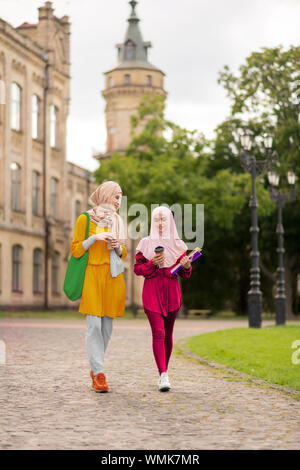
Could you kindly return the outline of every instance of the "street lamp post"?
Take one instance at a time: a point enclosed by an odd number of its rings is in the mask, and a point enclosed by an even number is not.
[[[282,191],[276,187],[279,183],[279,175],[272,171],[268,171],[268,178],[270,185],[268,188],[269,193],[273,201],[277,204],[278,216],[276,231],[278,240],[277,254],[278,252],[278,262],[276,286],[275,308],[276,320],[276,325],[280,325],[285,324],[286,318],[286,298],[285,294],[284,265],[283,259],[284,255],[284,230],[282,222],[282,209],[285,204],[294,200],[296,196],[296,191],[293,186],[295,182],[295,175],[293,171],[289,171],[287,174],[288,183],[292,188],[289,193],[282,193]]]
[[[252,147],[251,136],[246,130],[241,137],[241,142],[243,149],[240,156],[243,169],[251,174],[252,190],[249,206],[251,210],[251,225],[250,229],[251,237],[251,251],[250,288],[248,292],[248,315],[249,327],[257,328],[261,328],[262,298],[262,294],[260,288],[260,272],[259,261],[258,238],[258,234],[259,230],[257,213],[258,203],[256,195],[256,176],[263,172],[266,166],[267,160],[256,160],[255,156],[249,153]],[[272,137],[268,135],[264,135],[264,144],[268,154],[272,146]]]

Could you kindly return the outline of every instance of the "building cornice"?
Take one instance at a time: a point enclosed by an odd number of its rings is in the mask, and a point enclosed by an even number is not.
[[[110,159],[113,154],[115,153],[119,153],[123,155],[125,155],[126,151],[123,147],[122,149],[115,149],[112,151],[108,151],[104,153],[99,152],[92,155],[94,159],[99,160],[106,160]]]
[[[39,237],[44,237],[45,235],[45,231],[36,230],[25,228],[27,227],[23,227],[12,225],[7,225],[4,223],[0,223],[0,230],[2,230],[10,232],[15,232],[22,233],[27,235],[31,235]]]
[[[103,97],[107,98],[119,95],[126,94],[139,94],[137,95],[146,94],[160,94],[166,97],[167,93],[163,88],[154,86],[136,85],[117,85],[112,87],[111,87],[104,90],[102,92]]]
[[[162,75],[166,76],[166,74],[160,69],[148,62],[134,61],[127,61],[118,64],[104,73],[104,75],[106,75],[115,72],[115,71],[132,72],[132,70],[144,70],[149,72],[149,71],[161,73]]]
[[[43,61],[46,62],[46,54],[42,47],[28,36],[15,29],[14,27],[0,18],[0,32],[2,32],[6,35],[15,43],[26,49],[37,56]]]
[[[93,175],[93,172],[72,162],[68,161],[67,162],[68,170],[68,174],[71,175],[76,176],[87,179],[87,176],[89,176],[89,181],[94,182],[96,181]]]
[[[27,52],[26,59],[35,65],[41,65],[41,63],[38,64],[33,58],[39,59],[42,63],[46,64],[48,62],[48,58],[47,53],[38,43],[34,41],[28,36],[19,31],[9,24],[0,18],[0,40],[2,39],[7,45],[17,53],[24,56],[24,50]],[[59,75],[64,78],[70,79],[71,76],[51,64],[52,69]]]

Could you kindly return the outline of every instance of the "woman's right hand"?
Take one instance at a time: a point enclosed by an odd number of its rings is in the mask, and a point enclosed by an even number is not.
[[[110,233],[106,232],[100,232],[102,233],[98,233],[94,235],[95,239],[98,241],[108,241],[114,238]]]
[[[165,258],[165,254],[163,253],[157,253],[152,260],[153,264],[157,266],[161,264],[163,264]]]

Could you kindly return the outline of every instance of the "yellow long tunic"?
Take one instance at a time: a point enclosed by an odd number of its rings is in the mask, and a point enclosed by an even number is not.
[[[125,283],[123,273],[114,278],[110,275],[110,253],[106,246],[106,242],[98,239],[89,249],[89,256],[86,269],[80,305],[79,312],[85,315],[88,314],[98,316],[120,317],[124,315],[126,294],[125,291]],[[76,221],[73,239],[70,245],[72,255],[76,258],[81,257],[85,252],[82,243],[85,239],[87,220],[86,215],[81,214]],[[88,236],[96,234],[98,226],[90,220],[89,231]],[[122,244],[122,254],[121,258],[124,259],[127,255],[126,247]],[[110,230],[105,227],[104,231]]]

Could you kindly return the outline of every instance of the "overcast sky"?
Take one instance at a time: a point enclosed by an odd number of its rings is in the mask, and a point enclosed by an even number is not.
[[[137,9],[144,41],[151,41],[150,61],[166,73],[165,88],[168,93],[166,116],[183,127],[200,130],[212,138],[214,129],[229,113],[229,102],[221,86],[217,84],[218,73],[226,63],[234,71],[252,51],[265,47],[298,45],[300,41],[300,0],[140,0]],[[116,44],[124,40],[130,8],[127,0],[52,0],[56,16],[70,15],[71,24],[71,103],[68,121],[67,159],[93,171],[98,165],[91,155],[93,150],[104,151],[106,139],[104,111],[105,103],[101,95],[104,84],[104,73],[117,63]],[[38,18],[37,8],[46,2],[40,0],[0,0],[0,17],[16,27],[24,22],[36,23]]]

